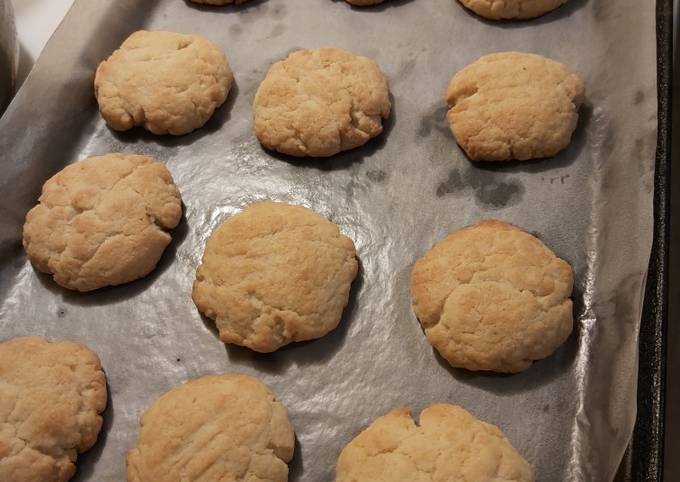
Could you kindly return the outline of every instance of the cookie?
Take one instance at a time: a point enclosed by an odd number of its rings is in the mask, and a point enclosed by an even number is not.
[[[65,482],[73,476],[76,470],[75,464],[78,454],[90,449],[96,441],[102,425],[101,413],[105,410],[107,402],[106,380],[98,356],[82,344],[70,341],[50,342],[40,337],[19,337],[0,343],[0,480],[10,482],[34,482],[38,481]]]
[[[111,285],[117,285],[141,278],[153,270],[167,245],[171,242],[171,235],[164,230],[178,226],[182,212],[180,196],[169,172],[162,163],[146,156],[121,154],[110,154],[89,158],[68,166],[44,183],[38,205],[28,212],[23,230],[23,245],[30,260],[39,271],[51,274],[59,285],[72,290],[87,291]]]
[[[509,19],[528,19],[540,16],[553,10],[564,4],[568,0],[463,0],[459,0],[463,5],[478,15],[485,18],[494,20]]]
[[[294,451],[294,433],[285,408],[265,385],[256,378],[238,374],[225,374],[197,378],[174,388],[154,402],[141,418],[140,429],[136,447],[127,453],[127,482],[218,481],[242,481],[283,482],[288,480],[288,462],[292,459]]]
[[[335,48],[297,50],[284,60],[273,64],[257,91],[254,102],[254,124],[256,134],[263,147],[293,156],[325,157],[360,146],[381,133],[383,129],[382,120],[389,117],[391,107],[387,82],[376,62],[368,58]]]
[[[578,110],[584,96],[584,86],[581,80],[563,65],[539,55],[513,52],[486,55],[457,73],[450,81],[447,92],[448,113],[447,119],[456,140],[470,159],[488,161],[525,160],[554,156],[568,145],[578,120]]]
[[[485,220],[475,225],[452,232],[415,263],[411,276],[411,291],[414,310],[423,327],[428,340],[451,365],[468,369],[513,373],[525,370],[535,361],[549,356],[567,339],[572,330],[573,322],[571,294],[573,283],[573,274],[570,265],[558,257],[537,238],[512,225],[497,220]]]
[[[480,421],[458,406],[447,404],[434,404],[424,409],[420,415],[419,425],[414,421],[407,408],[397,409],[377,419],[343,449],[337,461],[335,482],[534,482],[533,469],[512,446],[506,437],[496,426]]]
[[[140,125],[154,134],[165,134],[180,135],[188,133],[204,125],[214,112],[226,99],[233,81],[232,73],[223,52],[212,42],[202,36],[159,31],[138,31],[129,36],[117,50],[97,68],[94,83],[95,93],[101,114],[108,126],[117,131],[124,131]]]
[[[240,213],[229,218],[214,231],[207,243],[201,265],[197,269],[196,278],[193,288],[193,299],[199,311],[215,321],[221,341],[244,346],[259,352],[271,352],[289,343],[322,337],[336,327],[348,302],[351,283],[357,274],[358,267],[354,242],[340,233],[336,225],[309,209],[284,203],[262,202],[250,206]]]

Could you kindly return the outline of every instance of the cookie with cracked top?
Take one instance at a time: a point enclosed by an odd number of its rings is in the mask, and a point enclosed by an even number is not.
[[[415,263],[411,275],[411,291],[413,307],[429,341],[452,366],[469,369],[513,373],[525,370],[535,361],[549,356],[569,337],[573,326],[572,301],[573,273],[569,264],[558,257],[539,239],[510,224],[495,220],[485,220],[475,225],[451,232]]]
[[[582,81],[564,65],[536,54],[513,52],[502,52],[483,56],[454,75],[450,82],[446,93],[448,108],[446,117],[454,137],[470,159],[484,161],[528,160],[553,156],[568,145],[578,120],[578,111],[584,95],[584,86]]]
[[[272,65],[257,91],[253,104],[255,133],[261,144],[269,149],[293,156],[327,157],[362,145],[380,134],[383,129],[382,121],[389,117],[391,107],[387,81],[376,62],[366,57],[355,55],[345,50],[333,48],[302,49],[291,54],[287,58]]]
[[[94,88],[100,112],[109,127],[118,131],[124,131],[140,125],[154,134],[182,135],[202,127],[227,97],[233,81],[233,76],[223,52],[219,47],[203,36],[160,31],[138,31],[129,36],[112,55],[98,66],[94,82]]]
[[[71,341],[59,341],[51,342],[41,337],[18,337],[0,343],[0,480],[8,482],[30,482],[43,481],[66,482],[75,474],[77,454],[87,451],[95,444],[102,425],[102,416],[107,404],[106,379],[98,356],[83,344]]]
[[[463,5],[478,15],[485,18],[493,20],[528,19],[543,15],[563,5],[568,0],[463,0],[459,0]]]
[[[154,269],[164,250],[171,241],[171,235],[166,231],[178,225],[182,212],[180,195],[167,168],[160,162],[147,156],[122,154],[109,154],[86,159],[67,166],[44,183],[38,204],[28,212],[23,229],[23,245],[32,264],[40,271],[51,274],[59,285],[72,290],[89,291],[106,286],[122,284],[143,277]]]
[[[353,241],[339,232],[338,226],[308,208],[282,203],[262,202],[254,204],[228,219],[215,229],[207,242],[201,265],[197,269],[192,296],[199,311],[215,321],[221,341],[247,347],[257,352],[272,352],[289,343],[322,337],[336,327],[348,302],[351,284],[359,270]]]
[[[127,453],[127,482],[234,481],[286,482],[288,478],[288,465],[294,454],[294,432],[285,407],[278,401],[268,387],[256,378],[241,374],[230,373],[219,375],[210,375],[191,380],[172,389],[154,402],[141,418],[139,436],[135,447]]]
[[[422,410],[418,424],[406,408],[396,409],[377,419],[343,449],[337,461],[335,482],[433,482],[437,481],[460,482],[534,482],[533,468],[515,449],[501,431],[495,426],[477,419],[461,407],[449,404],[434,404]]]

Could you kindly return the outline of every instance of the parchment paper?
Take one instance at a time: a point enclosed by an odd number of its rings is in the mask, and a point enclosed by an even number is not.
[[[111,395],[98,445],[79,459],[77,481],[124,481],[125,452],[135,443],[139,416],[154,399],[181,381],[205,374],[236,370],[261,377],[287,406],[297,433],[297,449],[291,467],[291,481],[332,481],[335,461],[342,447],[372,420],[397,406],[411,406],[416,413],[436,400],[460,404],[484,420],[498,425],[536,469],[537,481],[611,480],[630,437],[636,412],[637,336],[652,233],[652,186],[656,125],[654,2],[636,0],[571,0],[557,11],[534,21],[495,24],[473,16],[453,0],[395,0],[377,8],[359,10],[333,0],[254,0],[242,7],[196,8],[180,0],[77,0],[0,123],[0,222],[0,339],[29,334],[82,340],[99,354],[106,370]],[[486,217],[502,218],[536,234],[575,267],[575,334],[554,355],[516,376],[498,376],[451,369],[431,350],[411,309],[408,285],[412,262],[449,231]],[[340,327],[324,338],[263,355],[220,343],[211,322],[202,320],[190,299],[191,284],[208,235],[216,225],[252,201],[271,198],[306,205],[331,218],[357,245],[361,269]],[[186,214],[157,270],[141,281],[86,294],[68,292],[31,268],[21,248],[21,225],[43,182],[66,164],[85,157],[115,151],[145,153],[165,161],[181,191]],[[444,90],[452,74],[484,53],[506,50],[537,52],[567,64],[586,81],[587,99],[571,146],[552,160],[506,165],[472,164],[456,145],[445,122]],[[338,46],[376,59],[389,79],[395,108],[383,136],[360,148],[327,160],[295,161],[263,151],[254,137],[250,108],[256,88],[272,62],[299,47]],[[237,80],[228,100],[203,129],[182,137],[155,137],[139,129],[121,135],[110,131],[99,117],[91,88],[95,66],[134,31],[141,28],[203,33],[224,48]]]

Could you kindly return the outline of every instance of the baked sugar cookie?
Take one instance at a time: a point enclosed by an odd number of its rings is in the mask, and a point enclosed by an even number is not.
[[[419,423],[414,422],[407,408],[397,409],[377,419],[343,449],[337,462],[335,482],[534,482],[533,469],[512,446],[500,430],[493,425],[478,420],[462,408],[448,404],[435,404],[423,409]]]
[[[486,55],[457,73],[450,81],[447,92],[448,113],[447,120],[456,139],[470,159],[487,161],[526,160],[553,156],[566,147],[577,124],[579,107],[583,99],[584,89],[582,81],[562,64],[539,55],[513,52]]]
[[[540,16],[553,10],[564,4],[568,0],[460,0],[463,5],[478,15],[492,20],[513,19],[528,19]]]
[[[286,482],[288,478],[288,462],[292,459],[294,451],[294,433],[285,408],[262,382],[250,376],[235,374],[223,374],[195,379],[174,388],[156,400],[141,418],[141,425],[136,447],[129,451],[127,459],[127,482],[228,481],[247,481]]]
[[[146,156],[121,154],[110,154],[89,158],[70,165],[45,182],[38,204],[28,212],[23,230],[23,245],[30,260],[38,270],[51,274],[59,285],[72,290],[87,291],[111,285],[118,285],[143,277],[153,270],[172,237],[166,230],[178,226],[182,212],[180,196],[169,172],[162,163]]]
[[[213,113],[226,99],[232,84],[233,76],[223,52],[212,42],[202,36],[159,31],[139,31],[134,33],[106,60],[100,63],[95,76],[94,87],[101,114],[108,126],[117,131],[124,131],[140,125],[154,134],[183,135],[203,126]]]
[[[222,341],[237,344],[259,352],[271,352],[291,342],[314,339],[325,335],[338,325],[344,308],[348,302],[350,286],[358,271],[354,242],[340,233],[336,225],[309,209],[284,203],[262,202],[250,206],[240,213],[231,217],[214,230],[207,243],[201,265],[197,269],[192,297],[199,311],[215,321]]]
[[[549,356],[566,340],[572,331],[573,321],[571,295],[573,283],[573,274],[570,265],[558,257],[537,238],[512,225],[497,220],[485,220],[475,225],[452,232],[415,263],[411,276],[411,291],[414,310],[423,327],[428,340],[451,365],[468,369],[513,373],[525,370],[535,361]]]
[[[254,102],[254,122],[256,135],[264,147],[293,156],[327,157],[362,145],[382,132],[382,120],[389,117],[391,107],[387,81],[374,60],[339,49],[332,48],[298,50],[283,60],[273,64],[257,91]]]
[[[0,480],[10,482],[32,482],[41,481],[64,482],[70,479],[76,471],[75,464],[78,454],[90,449],[96,441],[102,425],[101,413],[105,410],[107,402],[106,380],[98,356],[82,344],[70,341],[50,342],[40,337],[19,337],[0,343]]]

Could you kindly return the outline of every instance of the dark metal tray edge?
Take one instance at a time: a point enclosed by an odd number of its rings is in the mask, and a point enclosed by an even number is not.
[[[668,302],[668,265],[670,230],[671,131],[673,48],[673,0],[656,0],[658,115],[658,130],[654,187],[654,237],[649,266],[639,338],[639,366],[637,404],[637,417],[631,441],[623,461],[617,480],[634,481],[662,481],[664,474],[664,421],[666,374],[666,357]]]

